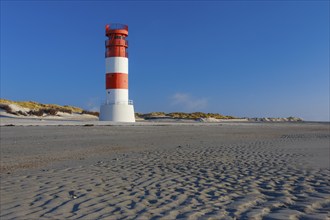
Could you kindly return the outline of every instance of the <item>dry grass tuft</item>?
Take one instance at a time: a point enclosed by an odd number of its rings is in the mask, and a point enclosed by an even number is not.
[[[36,113],[36,114],[41,114],[42,111],[47,112],[48,110],[50,114],[53,115],[52,112],[54,111],[58,111],[67,113],[71,114],[72,113],[82,113],[83,109],[77,107],[66,105],[62,106],[54,104],[42,104],[37,102],[31,101],[13,101],[4,99],[0,99],[0,104],[14,104],[19,106],[22,107],[32,109],[30,110]],[[40,110],[40,112],[38,113],[37,112]]]

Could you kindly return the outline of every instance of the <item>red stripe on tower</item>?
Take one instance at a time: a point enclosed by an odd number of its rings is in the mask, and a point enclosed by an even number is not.
[[[128,89],[128,74],[122,73],[110,73],[106,74],[106,89]]]

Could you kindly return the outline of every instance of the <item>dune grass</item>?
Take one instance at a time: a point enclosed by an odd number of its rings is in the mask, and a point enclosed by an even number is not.
[[[218,113],[211,113],[195,112],[191,113],[179,112],[173,112],[169,113],[161,112],[153,112],[145,114],[140,113],[136,113],[137,116],[141,118],[149,118],[162,117],[166,117],[182,119],[193,119],[206,118],[225,119],[236,119],[236,117],[232,116],[228,116],[222,115]]]
[[[34,111],[38,111],[42,109],[55,109],[62,112],[75,113],[82,113],[83,111],[83,109],[82,108],[66,105],[62,106],[55,104],[43,104],[33,101],[13,101],[5,99],[0,99],[0,104],[14,104],[21,107],[26,108],[28,108]]]

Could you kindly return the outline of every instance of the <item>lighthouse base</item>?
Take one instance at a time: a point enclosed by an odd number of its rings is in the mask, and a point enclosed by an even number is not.
[[[135,122],[135,118],[134,109],[133,105],[121,104],[103,104],[105,105],[101,105],[100,112],[99,120],[102,121],[125,122]]]

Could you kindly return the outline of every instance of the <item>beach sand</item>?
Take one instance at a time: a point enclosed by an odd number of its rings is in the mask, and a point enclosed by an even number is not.
[[[1,160],[0,219],[233,219],[330,219],[330,145],[329,123],[138,123],[134,125],[116,124],[80,124],[73,125],[29,126],[1,126]]]

